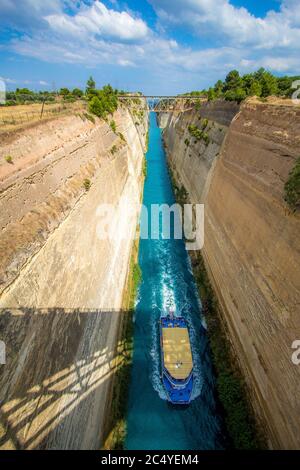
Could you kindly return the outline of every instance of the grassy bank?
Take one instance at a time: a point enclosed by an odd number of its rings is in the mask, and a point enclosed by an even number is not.
[[[217,393],[224,414],[225,422],[231,442],[232,447],[236,449],[256,449],[266,447],[263,439],[258,431],[253,412],[248,399],[248,393],[233,350],[226,333],[225,325],[222,321],[222,313],[218,301],[211,285],[202,255],[200,250],[189,252],[191,260],[193,272],[200,296],[207,325],[209,341],[211,350],[216,379]],[[179,184],[174,172],[169,167],[172,184],[177,202],[182,205],[189,202],[188,194],[183,185]]]

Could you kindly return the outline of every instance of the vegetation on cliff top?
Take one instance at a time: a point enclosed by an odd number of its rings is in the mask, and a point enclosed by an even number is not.
[[[36,92],[31,90],[27,88],[18,88],[14,91],[6,91],[6,101],[5,105],[10,106],[45,102],[48,103],[52,103],[59,100],[63,100],[65,102],[74,102],[79,99],[84,99],[84,92],[78,88],[74,88],[73,90],[68,90],[70,89],[64,87],[57,91],[42,91]]]
[[[72,103],[80,99],[88,102],[90,112],[95,115],[101,118],[105,118],[116,110],[118,106],[118,96],[120,92],[109,85],[105,85],[102,89],[97,89],[96,84],[92,77],[90,77],[87,82],[86,88],[85,92],[78,88],[74,88],[72,91],[65,87],[62,88],[58,91],[53,91],[35,92],[27,88],[18,88],[14,91],[6,93],[6,106],[23,104],[38,103],[44,102],[48,103],[60,101]]]
[[[295,165],[290,172],[288,179],[285,184],[284,189],[284,198],[290,208],[294,212],[300,208],[300,156],[296,161]]]
[[[261,67],[259,70],[253,73],[246,74],[241,76],[237,70],[233,70],[228,73],[224,81],[218,80],[214,86],[206,90],[191,92],[187,94],[206,97],[210,100],[222,98],[229,101],[234,101],[241,102],[246,98],[252,96],[256,96],[263,99],[271,95],[288,98],[292,96],[293,91],[292,84],[295,80],[299,80],[300,76],[290,77],[286,76],[278,77]]]
[[[88,85],[86,90],[86,94],[89,105],[89,111],[101,118],[106,118],[108,114],[113,114],[117,110],[118,104],[118,91],[113,89],[110,85],[105,85],[102,89],[98,90],[88,81]]]

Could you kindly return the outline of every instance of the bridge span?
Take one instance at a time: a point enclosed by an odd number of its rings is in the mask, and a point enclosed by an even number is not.
[[[178,95],[149,95],[129,94],[127,95],[119,95],[118,98],[123,104],[127,105],[134,100],[136,107],[143,109],[147,109],[151,111],[158,112],[181,112],[193,109],[195,105],[207,100],[202,96],[186,95],[182,96]],[[145,105],[145,98],[147,103]]]

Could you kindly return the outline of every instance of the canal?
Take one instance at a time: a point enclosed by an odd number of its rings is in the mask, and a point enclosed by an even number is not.
[[[135,314],[133,363],[130,380],[127,416],[127,433],[125,448],[130,449],[161,450],[170,449],[174,450],[223,449],[225,440],[222,421],[215,398],[215,384],[204,321],[201,316],[201,306],[184,241],[175,239],[153,239],[140,239],[139,263],[142,271],[142,282],[139,290]],[[194,365],[195,383],[192,403],[187,407],[174,407],[168,402],[160,380],[160,363],[159,320],[160,316],[167,313],[169,309],[174,309],[179,314],[185,317],[189,326]],[[143,204],[150,210],[151,204],[167,204],[171,205],[175,202],[162,142],[161,131],[157,125],[155,113],[150,113],[149,146],[147,154],[147,177],[145,183]]]

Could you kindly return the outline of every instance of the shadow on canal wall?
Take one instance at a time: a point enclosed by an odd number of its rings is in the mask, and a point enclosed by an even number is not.
[[[121,338],[116,344],[111,337],[111,331],[116,329],[114,324],[130,313],[126,311],[102,311],[94,309],[66,309],[60,308],[36,309],[23,307],[18,309],[3,309],[0,313],[0,323],[1,339],[6,344],[6,364],[0,366],[0,396],[1,404],[0,427],[0,449],[98,449],[116,424],[115,419],[109,419],[112,399],[112,382],[111,377],[127,366],[123,356],[123,347]]]

